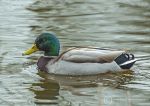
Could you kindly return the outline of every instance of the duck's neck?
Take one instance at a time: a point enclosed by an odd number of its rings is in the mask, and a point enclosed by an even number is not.
[[[56,52],[47,51],[43,54],[46,56],[58,56],[59,55],[59,51],[58,53]]]
[[[60,46],[59,42],[56,43],[56,42],[52,44],[51,45],[49,50],[44,52],[44,55],[47,56],[59,56]]]

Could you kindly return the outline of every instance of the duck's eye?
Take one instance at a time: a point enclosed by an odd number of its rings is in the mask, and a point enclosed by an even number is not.
[[[45,41],[42,39],[38,39],[35,41],[37,44],[40,44]]]
[[[42,39],[42,42],[45,42],[46,40],[47,39]]]
[[[43,42],[43,39],[41,39],[40,38],[39,43]]]
[[[40,39],[39,42],[41,43],[43,43],[47,40],[45,39]]]

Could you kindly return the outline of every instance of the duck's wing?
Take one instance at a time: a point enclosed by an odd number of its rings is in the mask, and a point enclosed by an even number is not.
[[[73,48],[65,52],[60,55],[59,59],[72,62],[81,63],[88,63],[86,62],[91,63],[107,63],[111,62],[116,58],[123,53],[125,53],[125,51],[115,50],[104,49],[92,48]]]

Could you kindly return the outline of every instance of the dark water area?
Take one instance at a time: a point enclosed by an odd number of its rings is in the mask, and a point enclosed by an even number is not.
[[[102,0],[23,0],[0,0],[0,73],[0,106],[46,106],[50,105],[55,106],[124,106],[150,106],[150,0],[108,0],[110,1]],[[76,77],[72,76],[64,76],[52,75],[40,72],[38,73],[36,64],[37,60],[43,53],[38,52],[30,56],[22,56],[22,52],[31,46],[36,36],[43,32],[52,32],[56,33],[58,38],[60,39],[62,51],[63,51],[72,46],[91,46],[121,49],[126,49],[135,54],[135,56],[138,60],[131,71],[119,73],[109,73],[91,76],[80,76]]]

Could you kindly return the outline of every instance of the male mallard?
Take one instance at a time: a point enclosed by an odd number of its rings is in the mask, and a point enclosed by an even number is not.
[[[78,47],[71,48],[64,52],[60,54],[59,55],[60,45],[59,41],[54,34],[48,33],[43,33],[37,37],[35,41],[35,42],[31,48],[23,53],[24,55],[28,55],[33,53],[37,51],[44,51],[44,56],[40,57],[37,64],[39,70],[45,71],[49,73],[65,75],[89,75],[103,73],[110,71],[115,72],[119,71],[123,71],[125,69],[129,69],[132,67],[136,60],[135,61],[134,56],[135,55],[126,53],[126,51],[115,50],[103,49],[95,47]]]

